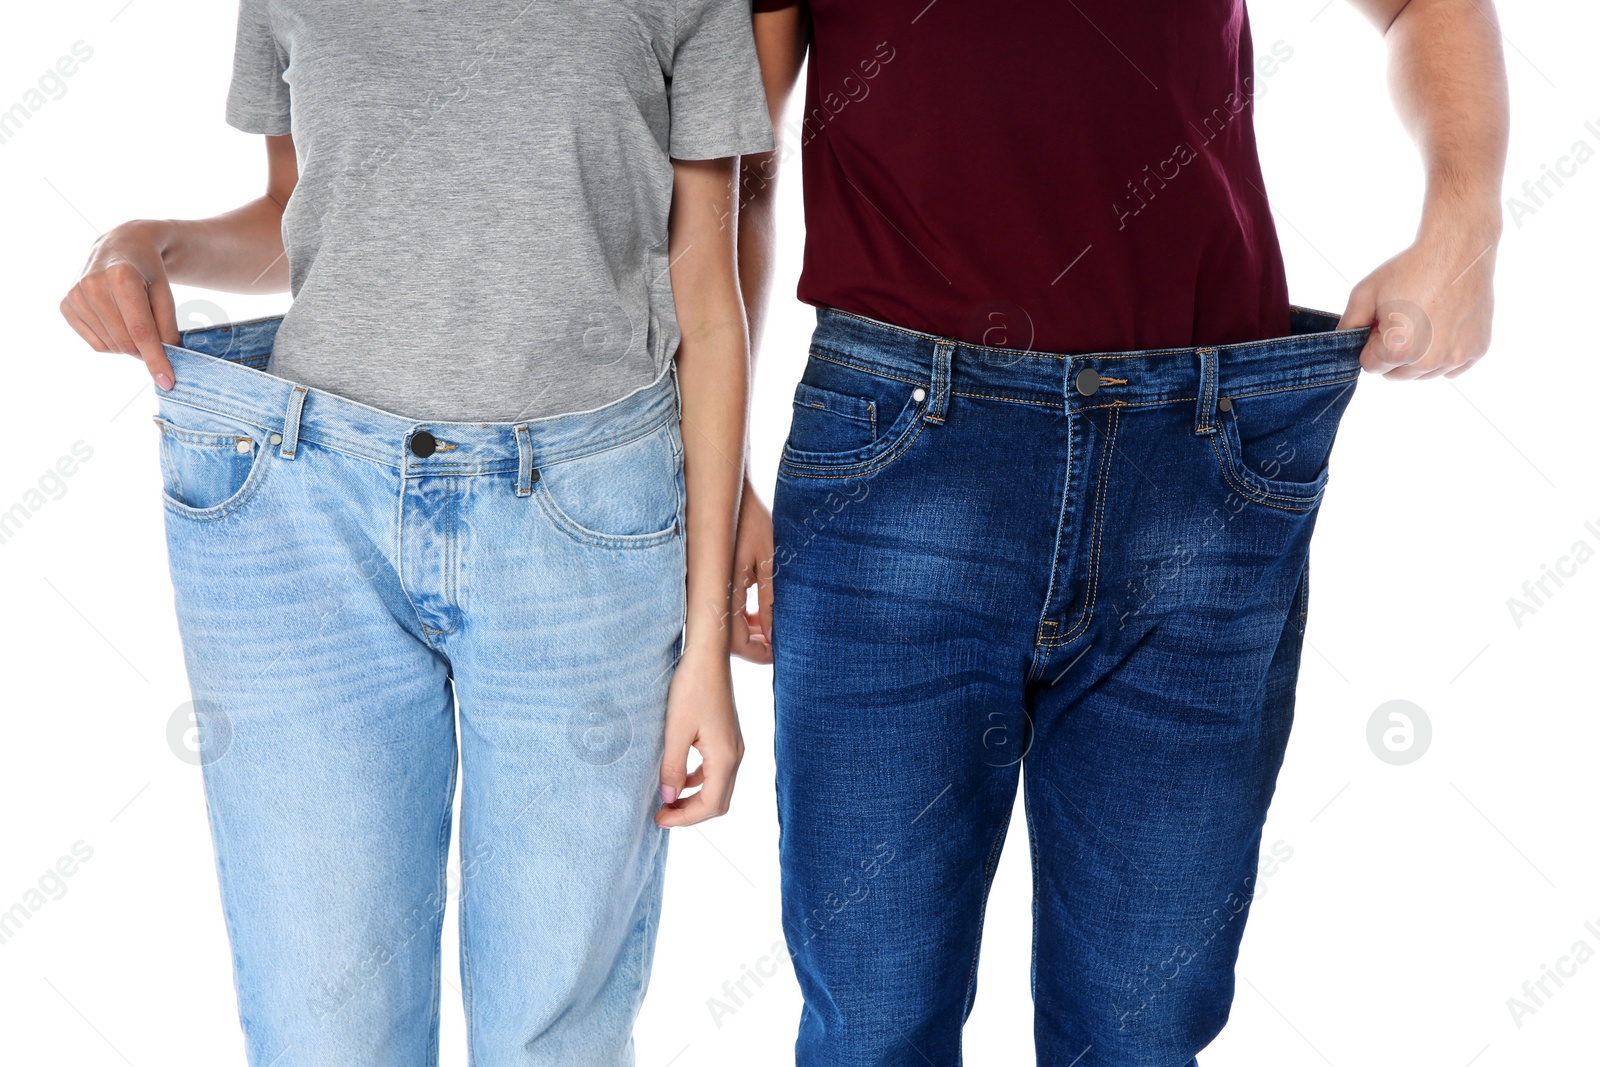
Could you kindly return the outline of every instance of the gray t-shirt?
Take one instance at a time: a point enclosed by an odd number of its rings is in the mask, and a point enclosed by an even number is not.
[[[670,284],[667,225],[673,185],[672,159],[713,159],[768,150],[774,145],[752,39],[749,0],[422,0],[242,0],[227,121],[247,133],[294,135],[301,175],[282,222],[294,301],[278,334],[270,369],[274,374],[418,420],[511,421],[596,408],[655,380],[674,356],[679,337]]]

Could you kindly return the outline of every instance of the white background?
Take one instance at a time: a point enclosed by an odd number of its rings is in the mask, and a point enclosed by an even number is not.
[[[1600,481],[1596,477],[1596,229],[1600,159],[1508,231],[1500,253],[1498,335],[1490,358],[1457,383],[1364,381],[1345,421],[1316,540],[1313,603],[1296,729],[1265,838],[1293,851],[1264,881],[1245,939],[1233,1022],[1203,1058],[1204,1067],[1600,1064],[1592,1022],[1600,1008],[1600,959],[1585,965],[1518,1027],[1505,1002],[1581,939],[1600,952],[1600,867],[1593,824],[1600,559],[1586,564],[1518,628],[1505,603],[1580,540],[1600,550]],[[93,453],[0,548],[5,736],[0,752],[0,912],[21,901],[78,841],[93,854],[0,950],[0,1062],[212,1067],[243,1062],[198,769],[173,755],[166,726],[187,695],[166,572],[150,386],[133,360],[90,353],[55,313],[96,232],[126,218],[210,215],[259,194],[265,172],[261,143],[222,124],[234,5],[189,0],[7,4],[0,42],[0,110],[16,102],[79,40],[94,54],[0,151],[5,421],[0,427],[0,512],[21,501],[78,441]],[[1420,168],[1387,103],[1380,38],[1338,0],[1261,0],[1252,11],[1259,52],[1281,39],[1294,53],[1265,84],[1256,121],[1296,302],[1340,311],[1351,284],[1410,240],[1420,199]],[[638,1029],[639,1064],[781,1064],[789,1058],[800,1001],[788,964],[733,1013],[715,1021],[707,1001],[780,942],[769,672],[740,664],[736,678],[749,750],[733,814],[702,829],[676,831],[655,979]],[[1502,10],[1515,112],[1508,194],[1584,140],[1600,150],[1600,14],[1589,0],[1524,0]],[[1028,878],[1020,819],[997,875],[967,1048],[971,1067],[1030,1063]],[[770,486],[811,319],[792,298],[802,234],[797,168],[784,174],[781,267],[755,401],[755,466]],[[1368,716],[1391,698],[1421,705],[1434,727],[1427,754],[1407,767],[1380,762],[1366,742]],[[464,1064],[452,914],[447,918],[444,1064]],[[285,301],[193,292],[238,319],[280,309]]]

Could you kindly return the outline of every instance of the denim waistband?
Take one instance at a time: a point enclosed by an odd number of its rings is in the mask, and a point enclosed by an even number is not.
[[[1360,354],[1370,334],[1367,326],[1337,331],[1338,315],[1297,307],[1291,310],[1291,334],[1282,338],[1235,344],[1072,355],[981,346],[911,330],[834,309],[820,308],[811,348],[812,356],[933,388],[935,413],[942,414],[949,393],[1058,406],[1073,411],[1199,401],[1203,412],[1219,397],[1235,398],[1356,379],[1360,372]]]
[[[259,426],[267,434],[278,435],[284,455],[292,459],[299,443],[307,441],[396,468],[409,476],[517,472],[596,452],[649,433],[676,416],[679,404],[671,369],[651,384],[600,408],[516,422],[435,422],[416,420],[365,405],[340,395],[293,383],[265,372],[282,316],[184,331],[179,346],[164,346],[174,370],[175,386],[162,398]],[[424,430],[434,438],[434,452],[423,457],[414,453],[411,440]]]

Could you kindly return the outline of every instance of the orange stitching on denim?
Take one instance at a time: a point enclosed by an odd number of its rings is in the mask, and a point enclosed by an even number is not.
[[[820,480],[843,480],[848,478],[865,477],[876,473],[900,458],[918,439],[928,420],[915,419],[909,432],[910,436],[893,446],[879,459],[865,461],[870,465],[863,469],[843,468],[841,473],[831,474],[808,473],[809,470],[826,470],[830,468],[798,463],[785,459],[780,459],[779,470],[792,476]]]
[[[1216,428],[1211,421],[1217,393],[1217,361],[1215,348],[1200,348],[1195,351],[1202,359],[1201,403],[1197,404],[1198,416],[1194,433],[1201,435],[1211,434]],[[1209,400],[1210,404],[1205,404],[1202,400]]]
[[[925,385],[921,380],[909,378],[880,369],[863,366],[852,362],[834,353],[820,351],[814,345],[807,353],[813,358],[829,362],[872,375],[906,382],[915,385]]]
[[[1320,488],[1312,498],[1296,498],[1284,495],[1268,493],[1258,489],[1241,485],[1235,475],[1228,467],[1223,454],[1216,441],[1217,435],[1213,435],[1210,440],[1218,462],[1219,469],[1228,485],[1251,502],[1283,511],[1300,513],[1312,511],[1319,502],[1323,494]],[[1294,501],[1304,505],[1296,507],[1272,502],[1275,500]]]
[[[1061,400],[1049,400],[1045,398],[1030,399],[978,393],[952,389],[952,395],[970,398],[992,400],[1052,408],[1057,408],[1061,406]]]
[[[1113,408],[1129,408],[1155,406],[1178,403],[1192,403],[1197,401],[1198,397],[1180,397],[1165,400],[1149,401],[1128,401],[1117,399],[1103,404],[1085,405],[1074,408],[1073,412],[1083,412],[1097,410],[1107,410]]]
[[[1309,498],[1305,495],[1292,492],[1277,492],[1253,486],[1248,476],[1241,476],[1238,471],[1230,471],[1237,479],[1252,487],[1254,491],[1264,497],[1293,504],[1300,504],[1309,499],[1319,498],[1322,492],[1319,488],[1313,497]],[[1218,435],[1221,439],[1220,446],[1228,459],[1235,462],[1241,467],[1245,466],[1242,453],[1236,454],[1229,444],[1226,434],[1226,427],[1222,427],[1224,432]],[[1232,426],[1237,427],[1238,418],[1236,413],[1232,418]]]
[[[1114,410],[1108,415],[1108,435],[1105,454],[1102,459],[1100,479],[1097,491],[1095,530],[1091,547],[1087,597],[1083,612],[1071,630],[1054,640],[1053,645],[1058,645],[1072,641],[1086,629],[1092,619],[1094,607],[1097,599],[1100,550],[1107,507],[1107,485],[1120,419],[1119,413]]]
[[[1263,390],[1246,393],[1239,393],[1235,392],[1227,394],[1231,399],[1269,395],[1285,392],[1296,391],[1357,381],[1361,376],[1357,374],[1335,379],[1323,379],[1303,384]]]

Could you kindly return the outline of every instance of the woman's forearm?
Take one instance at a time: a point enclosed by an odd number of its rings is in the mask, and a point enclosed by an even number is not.
[[[709,653],[725,659],[727,652],[734,535],[743,477],[748,387],[748,334],[735,263],[737,220],[734,161],[677,162],[670,244],[673,289],[681,337],[676,360],[682,408],[682,431],[687,498],[688,610],[685,637],[685,656]]]
[[[670,220],[669,261],[681,342],[676,353],[686,494],[687,607],[682,654],[668,693],[661,778],[662,806],[655,818],[659,826],[684,826],[727,812],[743,747],[733,697],[729,658],[734,536],[742,484],[748,388],[748,337],[734,261],[738,206],[735,197],[736,160],[674,161],[674,189]],[[689,749],[698,749],[703,761],[693,776],[688,771]],[[685,799],[682,791],[697,784],[703,787]]]
[[[747,379],[744,330],[742,321],[701,332],[693,340],[685,336],[678,360],[687,501],[688,609],[684,642],[685,656],[705,654],[726,658],[728,651],[734,536],[743,481]]]
[[[283,213],[299,177],[293,141],[289,136],[267,137],[268,177],[266,193],[240,207],[212,217],[195,220],[145,220],[126,225],[142,232],[158,251],[170,281],[223,291],[249,293],[286,291],[289,287],[289,275],[281,234]]]
[[[248,293],[282,292],[289,288],[289,273],[281,236],[282,206],[265,195],[231,211],[209,218],[193,220],[142,220],[127,224],[128,232],[139,232],[156,248],[171,282],[227,292]]]
[[[281,236],[282,213],[298,180],[297,160],[290,136],[267,137],[268,179],[266,194],[240,208],[208,219],[187,221],[137,220],[114,227],[99,238],[81,275],[59,307],[69,325],[96,351],[139,355],[157,386],[165,391],[173,386],[172,369],[161,345],[179,343],[171,282],[238,292],[267,292],[288,289],[289,278]]]

